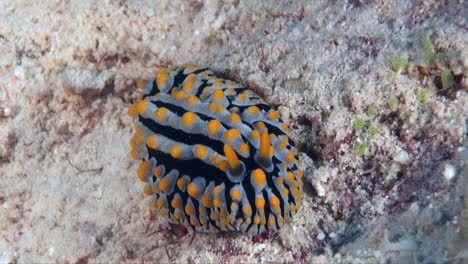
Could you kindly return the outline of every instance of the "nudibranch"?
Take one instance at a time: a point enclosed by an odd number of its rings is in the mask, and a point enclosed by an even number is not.
[[[297,209],[302,196],[303,174],[296,164],[297,153],[292,141],[287,135],[289,128],[280,118],[280,113],[272,108],[255,92],[238,83],[218,77],[208,69],[193,65],[183,67],[163,68],[159,69],[154,78],[137,81],[137,86],[142,92],[140,98],[130,108],[128,112],[131,117],[137,118],[135,134],[130,141],[132,158],[142,161],[138,169],[138,179],[145,183],[143,190],[144,194],[151,197],[151,206],[172,223],[180,224],[201,232],[225,232],[234,231],[252,234],[258,234],[267,231],[276,231],[284,225]]]

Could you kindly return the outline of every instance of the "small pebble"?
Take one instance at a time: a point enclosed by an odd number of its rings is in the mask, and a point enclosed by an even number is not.
[[[50,247],[48,251],[48,255],[50,256],[54,256],[55,250],[55,248],[54,247]]]
[[[443,166],[442,170],[442,174],[447,181],[449,181],[453,179],[456,175],[456,170],[455,166],[451,165],[452,164],[445,163]]]
[[[25,77],[25,72],[23,67],[21,66],[17,66],[16,68],[15,66],[14,72],[14,76],[18,78],[19,79],[24,79]]]
[[[393,158],[395,162],[396,162],[400,164],[405,164],[409,162],[410,160],[409,156],[407,152],[402,150],[403,151],[401,151]]]
[[[325,234],[322,232],[321,232],[317,235],[317,239],[319,240],[323,240],[325,238]]]
[[[9,117],[11,114],[12,113],[11,108],[7,107],[6,107],[4,108],[3,109],[3,116],[5,117]]]
[[[321,197],[325,196],[325,190],[322,185],[318,184],[314,186],[316,190],[318,195]]]

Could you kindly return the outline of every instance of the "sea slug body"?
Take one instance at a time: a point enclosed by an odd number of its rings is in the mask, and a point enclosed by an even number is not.
[[[130,141],[132,157],[141,161],[138,171],[138,178],[145,183],[143,193],[151,197],[151,206],[155,208],[171,222],[181,224],[201,232],[220,232],[235,231],[253,234],[258,234],[267,231],[278,231],[297,209],[302,195],[302,181],[303,173],[296,165],[297,154],[292,141],[287,135],[289,128],[280,118],[279,112],[271,109],[269,105],[253,91],[240,84],[217,77],[211,70],[193,65],[183,67],[165,68],[159,69],[155,78],[137,81],[137,86],[142,92],[142,97],[129,108],[129,115],[138,119],[136,126],[136,133]]]

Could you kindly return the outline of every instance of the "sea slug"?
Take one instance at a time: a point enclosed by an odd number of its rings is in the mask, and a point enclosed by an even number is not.
[[[208,69],[193,65],[183,67],[163,68],[158,70],[155,78],[137,81],[137,86],[142,92],[141,98],[130,107],[128,112],[131,117],[137,118],[136,133],[130,141],[132,158],[142,161],[138,169],[138,178],[145,184],[143,193],[151,197],[151,206],[155,208],[171,222],[181,224],[201,232],[216,232],[235,231],[253,234],[258,234],[267,231],[276,231],[284,225],[298,208],[302,193],[302,181],[303,173],[296,165],[297,153],[292,141],[287,135],[289,128],[280,118],[280,113],[272,108],[253,91],[238,83],[220,78]]]

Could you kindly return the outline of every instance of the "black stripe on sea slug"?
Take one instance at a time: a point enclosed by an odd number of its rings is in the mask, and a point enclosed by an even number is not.
[[[145,118],[140,116],[139,120],[146,128],[156,133],[164,136],[174,141],[182,143],[189,145],[202,144],[200,145],[208,146],[218,153],[223,155],[223,150],[224,142],[212,139],[202,134],[187,133],[179,129],[176,129],[168,126],[164,126],[159,124],[153,120],[149,118]]]
[[[164,107],[168,109],[170,111],[176,114],[180,117],[185,113],[188,111],[181,106],[169,103],[159,101],[155,100],[156,101],[150,101],[154,104],[159,108],[160,107]],[[209,121],[213,119],[213,118],[202,113],[198,111],[195,111],[199,118],[205,121]],[[228,124],[219,120],[227,130],[231,128]],[[253,129],[252,124],[250,124],[242,120],[241,120],[243,124],[247,125],[248,126],[252,129]],[[234,105],[230,105],[226,108],[228,111],[233,107],[230,107]]]

